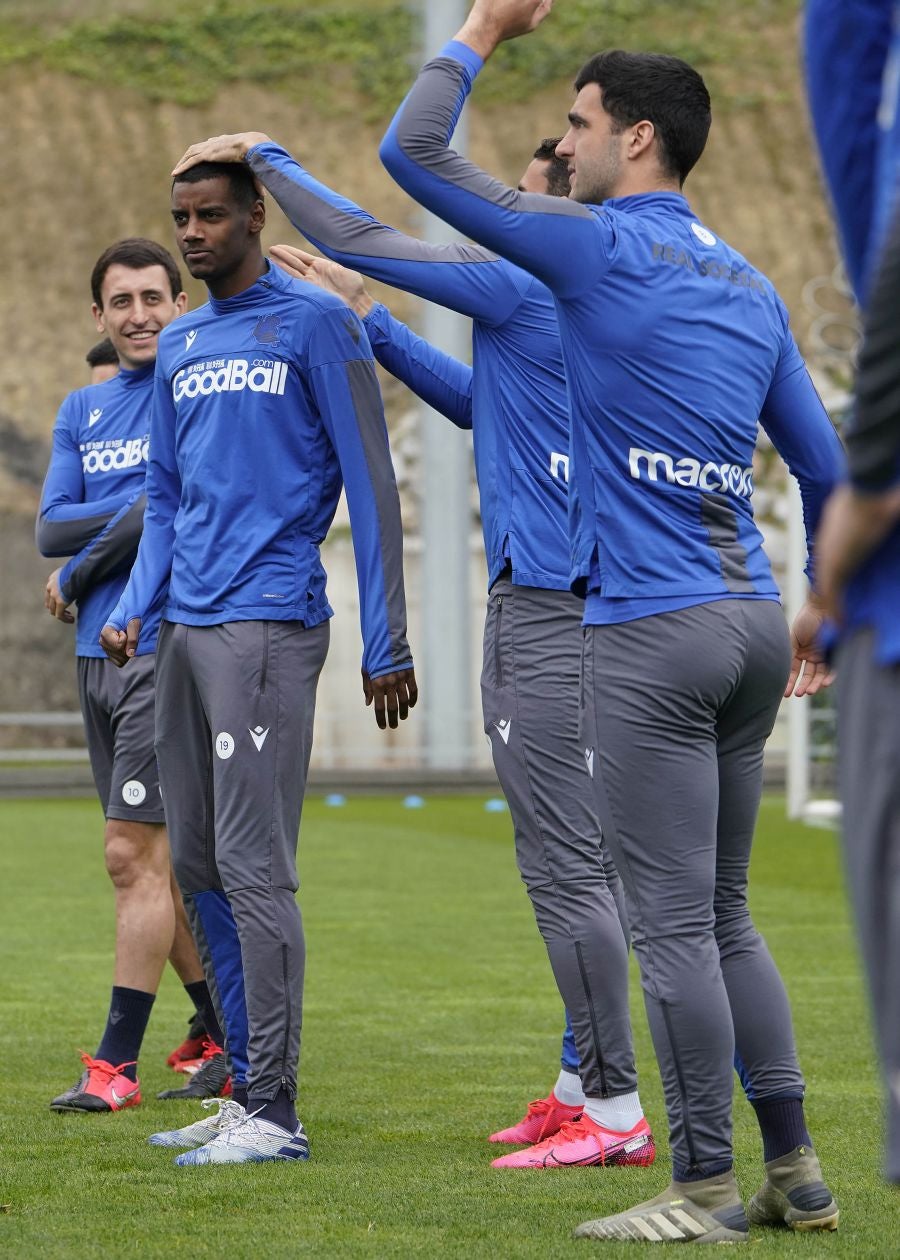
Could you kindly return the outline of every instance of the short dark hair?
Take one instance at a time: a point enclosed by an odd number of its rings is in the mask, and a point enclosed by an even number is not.
[[[102,287],[106,274],[110,267],[117,264],[136,270],[158,265],[164,269],[169,280],[173,299],[177,297],[183,287],[180,271],[173,257],[164,247],[146,238],[126,238],[107,248],[96,262],[91,275],[91,289],[94,303],[102,309]]]
[[[250,168],[243,163],[201,162],[176,176],[173,182],[173,187],[180,183],[194,183],[217,178],[226,178],[230,183],[232,194],[237,204],[241,209],[248,210],[262,197]]]
[[[616,49],[602,52],[591,58],[579,72],[575,85],[577,91],[594,82],[601,90],[603,107],[620,131],[646,118],[653,123],[656,133],[660,163],[667,174],[683,182],[703,152],[711,123],[711,109],[709,93],[700,74],[686,62],[666,54],[634,53]]]
[[[570,189],[570,184],[568,164],[565,160],[557,156],[556,149],[562,137],[543,139],[533,154],[533,158],[548,164],[547,176],[548,194],[554,196],[568,196]]]
[[[90,368],[119,365],[119,358],[117,352],[110,339],[106,337],[90,348],[85,357],[87,363]]]

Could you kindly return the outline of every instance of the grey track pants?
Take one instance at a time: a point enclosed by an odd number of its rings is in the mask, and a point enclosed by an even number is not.
[[[626,889],[649,1022],[664,1086],[675,1175],[726,1167],[732,1160],[732,1107],[735,1048],[750,1098],[803,1097],[803,1079],[797,1062],[789,1004],[775,964],[749,916],[746,878],[762,785],[763,749],[777,713],[789,666],[789,640],[782,608],[772,601],[727,600],[616,625],[585,628],[583,741],[586,754],[595,753],[597,802],[605,836]]]
[[[852,899],[872,1003],[877,1043],[888,1094],[886,1173],[889,1180],[900,1183],[900,665],[879,666],[874,659],[874,635],[866,630],[854,633],[840,648],[837,665],[840,792],[843,803],[844,851]]]
[[[157,647],[157,755],[175,872],[194,925],[201,919],[205,937],[201,957],[212,964],[230,1041],[241,1016],[227,996],[236,954],[237,984],[242,966],[247,1027],[248,1093],[256,1098],[273,1098],[281,1088],[296,1094],[305,956],[302,920],[295,898],[297,888],[296,847],[311,746],[316,687],[328,646],[328,622],[307,630],[300,622],[246,621],[198,628],[163,622]],[[232,915],[225,921],[215,902],[224,890]],[[236,924],[239,952],[227,939]]]
[[[559,990],[570,1016],[581,1065],[582,1088],[588,1097],[609,1097],[633,1091],[637,1085],[629,1015],[627,941],[610,884],[618,881],[602,846],[592,787],[579,737],[582,602],[569,593],[519,586],[501,578],[491,588],[485,625],[482,694],[485,729],[490,738],[497,774],[510,806],[514,826],[517,864],[529,894]]]

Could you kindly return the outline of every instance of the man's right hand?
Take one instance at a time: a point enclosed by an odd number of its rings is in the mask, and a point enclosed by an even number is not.
[[[363,276],[358,272],[345,267],[337,262],[315,255],[295,246],[276,244],[269,251],[273,260],[290,275],[316,284],[339,297],[362,318],[371,311],[374,301],[366,290]]]
[[[100,645],[110,660],[119,667],[124,666],[136,653],[142,623],[140,618],[134,618],[129,621],[125,631],[121,631],[108,624],[103,627],[100,636]]]
[[[58,568],[51,573],[46,583],[44,600],[45,606],[53,617],[67,624],[73,624],[75,620],[74,615],[68,611],[68,602],[63,596],[59,583],[59,576],[62,570]]]

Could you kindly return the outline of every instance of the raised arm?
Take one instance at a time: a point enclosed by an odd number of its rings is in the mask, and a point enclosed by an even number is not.
[[[169,383],[163,374],[158,359],[150,427],[150,437],[143,531],[135,562],[123,593],[102,631],[100,642],[109,657],[118,665],[123,665],[136,651],[142,622],[161,605],[166,593],[171,570],[175,535],[174,524],[181,497],[181,480],[175,457],[175,411]]]
[[[353,312],[336,308],[322,313],[316,322],[308,347],[310,388],[340,464],[348,501],[360,599],[360,620],[364,647],[362,665],[367,702],[374,698],[377,725],[396,727],[398,718],[405,718],[417,695],[412,659],[407,640],[406,608],[403,575],[403,542],[399,500],[380,392],[369,345],[362,323]]]
[[[387,370],[430,406],[464,430],[472,428],[472,368],[439,350],[392,316],[386,307],[374,301],[366,289],[362,275],[332,260],[316,256],[294,246],[276,245],[270,251],[274,261],[291,275],[315,284],[339,297],[362,319],[376,359]]]
[[[483,64],[482,56],[459,39],[450,42],[438,57],[425,65],[390,125],[380,148],[381,161],[398,184],[421,204],[459,230],[545,282],[559,297],[573,297],[591,287],[606,269],[612,241],[603,217],[566,198],[520,192],[501,183],[449,148],[449,142],[466,99]]]
[[[283,148],[260,133],[251,132],[213,138],[189,148],[175,169],[178,173],[201,161],[247,161],[259,183],[270,192],[294,226],[327,257],[370,277],[492,325],[502,322],[516,309],[530,285],[529,276],[517,274],[495,255],[475,246],[460,244],[438,245],[425,243],[383,224],[359,206],[315,179]]]

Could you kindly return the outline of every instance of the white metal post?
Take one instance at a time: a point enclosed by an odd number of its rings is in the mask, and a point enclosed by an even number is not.
[[[803,818],[810,793],[809,735],[810,719],[810,699],[792,697],[787,700],[787,805],[789,818]],[[793,477],[788,476],[788,517],[786,607],[789,619],[793,619],[805,602],[808,584],[804,572],[806,553],[806,542],[801,499],[799,489]]]

